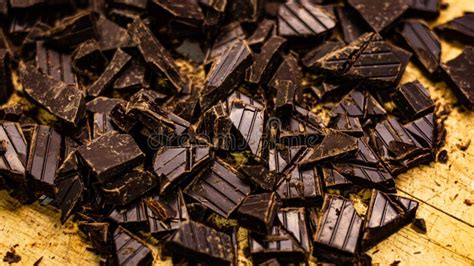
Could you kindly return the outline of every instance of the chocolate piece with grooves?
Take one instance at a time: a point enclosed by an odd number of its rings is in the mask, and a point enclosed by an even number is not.
[[[273,192],[274,193],[265,193],[250,195],[244,200],[236,212],[236,217],[238,220],[240,225],[250,230],[250,231],[262,234],[270,234],[272,228],[274,224],[274,219],[276,218],[278,211],[281,206],[281,202],[277,194]]]
[[[372,166],[356,164],[346,163],[337,163],[333,165],[337,171],[343,175],[352,182],[360,185],[366,187],[372,188],[376,188],[385,192],[395,192],[395,182],[393,176],[382,167],[384,166]]]
[[[249,46],[253,48],[255,47],[259,47],[265,43],[271,37],[276,25],[276,21],[269,19],[264,19],[258,24],[257,28],[253,33],[252,35],[247,38],[247,42]]]
[[[71,16],[64,18],[55,25],[58,25],[46,33],[46,37],[47,43],[59,48],[65,48],[74,47],[83,42],[87,40],[95,37],[95,30],[96,22],[98,18],[98,14],[92,11],[85,10],[77,13]]]
[[[21,184],[26,184],[26,179],[25,179],[27,163],[27,157],[28,149],[26,140],[19,123],[15,123],[9,122],[4,122],[0,124],[0,140],[5,142],[6,149],[4,153],[0,154],[0,171],[5,178],[10,178],[14,181]]]
[[[435,27],[435,31],[445,36],[451,37],[457,41],[458,41],[470,44],[474,44],[474,12],[467,12],[462,16],[454,19],[445,23],[446,24],[439,25]]]
[[[450,87],[456,96],[459,102],[464,105],[467,109],[474,110],[474,76],[468,74],[467,70],[473,68],[474,64],[474,47],[465,47],[461,55],[449,61],[443,65],[443,69],[446,74],[445,80],[449,82]]]
[[[436,134],[435,130],[436,126],[435,116],[433,112],[426,115],[406,124],[403,126],[410,134],[412,136],[422,145],[426,148],[430,148],[431,149],[435,147],[436,141]]]
[[[358,117],[349,116],[341,114],[339,114],[339,115],[331,117],[331,119],[328,127],[336,130],[343,133],[356,137],[360,137],[364,135],[364,132],[362,126]]]
[[[418,80],[411,82],[403,84],[399,87],[393,97],[394,102],[396,103],[398,108],[402,111],[406,118],[412,120],[423,116],[434,111],[434,103],[430,96],[429,92]]]
[[[301,61],[304,66],[308,68],[313,69],[319,59],[320,59],[327,54],[336,50],[344,46],[344,43],[339,41],[333,41],[329,40],[311,50],[303,57]]]
[[[344,157],[353,154],[357,151],[358,147],[358,142],[357,138],[355,138],[341,132],[335,131],[329,131],[318,146],[312,149],[298,164],[301,165],[314,164],[314,163],[330,159],[334,159]]]
[[[277,36],[273,36],[264,43],[259,53],[255,55],[254,61],[247,71],[246,76],[246,81],[253,84],[259,84],[267,82],[271,74],[275,69],[278,64],[281,60],[281,53],[287,40],[283,38]]]
[[[336,189],[345,187],[349,187],[353,185],[354,184],[342,175],[336,170],[332,168],[326,167],[322,167],[321,171],[325,186],[326,189]]]
[[[71,54],[65,53],[51,49],[46,47],[44,41],[36,41],[36,65],[39,70],[44,74],[46,74],[71,86],[77,86],[76,78],[72,68]]]
[[[235,129],[239,131],[239,136],[235,140],[240,142],[247,147],[255,155],[260,157],[262,154],[263,145],[264,123],[264,111],[254,106],[245,104],[241,102],[234,102],[231,110],[229,115],[233,125]],[[236,148],[242,148],[243,146],[238,144]]]
[[[321,177],[316,166],[312,167],[303,168],[297,165],[295,165],[290,171],[287,177],[282,179],[277,188],[276,191],[282,200],[285,206],[297,207],[304,206],[306,207],[319,205],[323,199],[323,187]]]
[[[113,236],[113,240],[115,251],[114,257],[116,265],[147,265],[152,263],[153,259],[153,255],[151,251],[139,238],[120,226],[115,230]]]

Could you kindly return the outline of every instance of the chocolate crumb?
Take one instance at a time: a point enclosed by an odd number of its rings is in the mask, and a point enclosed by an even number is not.
[[[469,199],[465,199],[464,202],[464,204],[468,206],[472,206],[473,203],[474,202]]]
[[[424,219],[420,218],[416,218],[412,223],[412,227],[415,231],[419,233],[426,234],[427,232],[426,224]]]
[[[471,143],[471,142],[470,138],[468,141],[464,143],[460,143],[456,145],[461,151],[466,151],[469,147]]]
[[[444,164],[447,163],[448,159],[448,154],[446,150],[442,150],[438,155],[437,157],[437,161]]]
[[[3,261],[8,263],[10,264],[15,263],[19,263],[17,262],[21,261],[21,256],[17,255],[15,249],[13,248],[11,248],[11,250],[6,252],[6,254],[3,259]]]
[[[43,256],[42,256],[32,265],[35,266],[39,266],[43,258]]]
[[[389,265],[391,266],[395,266],[400,264],[402,262],[400,260],[396,260],[394,261]]]

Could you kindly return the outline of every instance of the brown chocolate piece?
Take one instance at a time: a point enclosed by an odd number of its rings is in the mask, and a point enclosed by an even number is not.
[[[86,103],[86,107],[87,111],[95,113],[103,113],[108,114],[114,109],[117,104],[125,103],[126,102],[122,99],[118,98],[110,98],[102,96],[99,96],[90,101]]]
[[[359,12],[364,19],[376,32],[380,32],[384,30],[394,23],[409,7],[407,3],[403,0],[383,0],[379,1],[361,0],[349,0],[348,3]]]
[[[202,115],[200,120],[196,128],[197,138],[202,140],[211,145],[216,149],[221,150],[230,150],[232,142],[231,133],[231,129],[233,128],[233,124],[228,115],[225,106],[221,102],[211,108]]]
[[[227,25],[223,26],[220,32],[216,36],[212,46],[207,52],[205,60],[205,64],[213,63],[224,54],[227,50],[246,38],[245,34],[239,22],[234,22]],[[221,2],[227,2],[225,1],[211,1],[216,3]]]
[[[302,60],[303,65],[310,69],[314,67],[317,61],[320,59],[328,53],[336,50],[340,48],[344,45],[344,43],[337,41],[328,41],[313,49],[304,56]]]
[[[5,152],[1,155],[0,166],[0,171],[4,177],[11,178],[15,181],[24,184],[26,183],[25,174],[26,174],[27,158],[27,144],[24,136],[20,126],[18,123],[5,122],[0,125],[0,138],[2,141],[6,141],[6,148]]]
[[[249,149],[254,155],[258,156],[262,156],[263,145],[264,123],[264,111],[254,106],[241,103],[242,102],[234,102],[231,110],[229,116],[232,122],[235,129],[237,129],[240,134],[235,138],[237,146],[232,148],[237,149],[245,147]]]
[[[264,1],[260,0],[244,0],[240,1],[230,1],[227,7],[229,11],[231,16],[236,20],[240,22],[256,22],[259,17],[260,10]]]
[[[272,33],[275,28],[276,24],[274,20],[268,19],[264,19],[258,24],[257,28],[253,33],[252,35],[247,38],[247,42],[249,46],[254,47],[259,47],[265,43],[266,41],[272,37]]]
[[[320,144],[309,152],[302,160],[299,164],[304,165],[311,164],[325,160],[343,157],[353,154],[357,151],[358,147],[358,140],[355,138],[341,132],[335,131],[330,131],[324,138]]]
[[[474,12],[467,12],[462,16],[454,19],[443,24],[439,25],[435,27],[435,31],[445,36],[451,37],[457,41],[472,44],[474,43]]]
[[[363,136],[364,132],[360,123],[360,121],[358,117],[349,116],[347,115],[340,114],[337,116],[332,116],[328,127],[333,128],[338,131],[355,137],[359,137]]]
[[[101,16],[98,20],[96,24],[97,39],[98,45],[103,53],[110,53],[119,48],[125,49],[133,46],[133,43],[130,36],[126,30],[115,23],[111,21],[104,16]]]
[[[353,117],[357,117],[366,120],[372,118],[382,117],[386,115],[386,111],[369,92],[358,89],[354,89],[341,100],[331,111],[331,116],[341,115],[345,115]]]
[[[132,59],[131,63],[125,67],[124,71],[118,76],[113,84],[114,90],[122,90],[127,91],[149,86],[149,79],[146,73],[146,67],[144,63],[141,59]]]
[[[470,110],[474,110],[474,80],[473,76],[467,74],[466,69],[472,69],[474,60],[473,61],[474,53],[474,48],[470,47],[466,47],[461,55],[447,62],[443,67],[444,70],[447,76],[445,79],[449,82],[451,90],[453,91],[457,98],[460,103]]]
[[[146,200],[145,201],[147,208],[147,212],[150,231],[153,235],[159,238],[166,236],[175,231],[180,227],[182,223],[187,221],[190,219],[185,201],[181,190],[176,191],[171,191],[163,195],[158,198]]]
[[[270,74],[275,70],[277,64],[280,60],[282,50],[286,41],[285,39],[277,36],[273,36],[264,43],[259,53],[255,57],[254,61],[247,71],[246,80],[250,83],[255,84],[259,84],[266,81],[270,78]]]
[[[278,186],[276,191],[282,200],[285,206],[297,207],[302,206],[315,206],[321,204],[323,197],[323,187],[320,174],[319,175],[317,167],[309,167],[303,168],[296,164],[289,172],[288,176],[282,179]]]
[[[58,22],[56,27],[52,28],[49,32],[46,33],[47,43],[60,48],[65,48],[74,47],[80,43],[84,41],[95,37],[95,26],[98,16],[96,13],[89,11],[82,11],[70,16],[65,18]]]
[[[430,96],[429,92],[418,80],[413,82],[405,83],[400,86],[393,97],[394,101],[397,105],[398,108],[402,111],[406,118],[413,120],[414,118],[418,118],[434,111],[434,103]]]
[[[276,91],[275,109],[278,114],[285,114],[293,111],[293,108],[295,95],[300,85],[300,80],[302,76],[301,70],[299,68],[298,63],[298,59],[296,55],[291,53],[285,57],[284,60],[278,68],[271,80],[270,79],[269,85],[272,89]]]
[[[250,195],[244,200],[236,212],[236,216],[238,220],[240,225],[254,232],[262,234],[270,234],[273,226],[275,218],[281,205],[281,202],[277,194],[273,192],[274,193],[264,193],[260,194]]]
[[[153,256],[151,250],[140,240],[134,235],[122,227],[120,225],[115,231],[113,236],[113,240],[115,249],[115,260],[117,265],[146,265],[150,264],[153,260]]]
[[[36,41],[36,65],[39,71],[65,83],[72,86],[77,86],[76,82],[76,78],[74,73],[72,69],[71,56],[70,54],[62,52],[47,48],[43,41]]]
[[[440,0],[406,0],[407,4],[409,5],[409,9],[420,15],[426,15],[430,17],[436,17],[439,15],[440,9]]]
[[[336,170],[332,168],[326,167],[322,167],[321,171],[324,182],[326,188],[329,189],[335,188],[335,189],[352,186],[354,184],[342,175]]]
[[[334,165],[334,166],[337,171],[355,184],[359,184],[364,187],[375,188],[387,192],[395,192],[395,184],[393,176],[382,167],[384,166],[373,166],[357,164],[343,163],[338,163]]]
[[[13,86],[11,80],[10,59],[10,55],[7,49],[0,49],[0,87],[1,85],[0,92],[0,102],[5,102],[9,97],[13,89]]]
[[[72,67],[76,73],[83,77],[85,77],[90,80],[95,80],[99,75],[106,67],[108,63],[108,60],[105,56],[100,49],[99,43],[92,39],[82,43],[77,47],[72,55]]]
[[[406,124],[403,126],[410,134],[412,136],[424,147],[429,148],[433,148],[436,144],[437,139],[435,138],[437,134],[435,131],[436,122],[435,120],[435,116],[432,112],[426,115]]]

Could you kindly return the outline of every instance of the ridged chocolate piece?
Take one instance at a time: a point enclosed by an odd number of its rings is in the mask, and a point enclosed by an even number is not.
[[[385,110],[369,92],[358,89],[354,89],[339,102],[331,111],[331,116],[344,115],[354,117],[358,117],[365,120],[375,117],[375,118],[385,116],[386,112]]]
[[[279,210],[277,216],[280,223],[283,228],[285,228],[288,232],[294,236],[296,240],[301,246],[304,251],[308,254],[310,250],[309,235],[307,225],[306,217],[305,208],[285,208]]]
[[[121,172],[142,163],[144,159],[144,155],[130,135],[112,132],[95,139],[89,144],[84,145],[78,148],[78,153],[81,159],[93,174],[97,177],[99,181],[104,182],[108,179]]]
[[[214,64],[208,74],[205,87],[201,93],[200,99],[201,99],[202,110],[207,110],[210,106],[219,100],[227,96],[235,87],[239,85],[245,74],[245,71],[252,61],[252,53],[245,41],[239,41],[225,52],[221,55],[221,59]]]
[[[474,76],[467,74],[466,70],[473,68],[474,62],[474,47],[466,47],[461,55],[447,62],[443,68],[447,75],[446,80],[450,83],[450,87],[456,96],[459,102],[463,104],[467,108],[474,111]]]
[[[139,19],[136,19],[128,28],[134,42],[138,45],[140,52],[148,65],[156,72],[163,75],[173,86],[175,91],[179,92],[186,89],[189,86],[187,78],[180,73],[178,68],[171,55],[154,36],[151,31],[145,23]]]
[[[87,88],[87,92],[89,96],[96,97],[104,92],[114,81],[123,71],[126,66],[131,60],[131,56],[124,52],[120,48],[116,50],[116,51],[112,59],[104,71],[101,75],[91,86]]]
[[[215,61],[229,49],[234,46],[238,43],[246,38],[245,34],[239,22],[234,22],[227,25],[223,26],[220,32],[215,38],[215,40],[212,46],[208,51],[206,55],[205,62],[207,64],[212,63]],[[215,3],[220,2],[218,1],[214,1]]]
[[[314,163],[330,159],[334,159],[349,156],[357,151],[358,147],[358,139],[344,133],[336,131],[329,131],[318,146],[312,149],[302,160],[299,164],[302,165],[314,164]]]
[[[364,132],[362,126],[358,117],[349,116],[347,115],[339,114],[339,115],[332,117],[329,124],[329,128],[332,128],[338,131],[355,137],[359,137],[363,136]]]
[[[351,186],[352,182],[350,181],[342,175],[336,170],[332,168],[326,167],[322,167],[322,171],[321,171],[324,182],[326,188],[329,189],[335,188],[335,189],[343,187]]]
[[[378,165],[380,160],[379,159],[377,155],[372,149],[369,145],[366,139],[367,138],[362,137],[357,139],[358,147],[354,157],[348,159],[350,162],[358,164],[367,165]]]
[[[196,174],[204,166],[209,162],[210,156],[210,148],[206,146],[190,146],[186,147],[163,147],[157,152],[153,160],[153,168],[154,172],[160,179],[160,189],[161,193],[173,188],[175,186],[191,175]]]
[[[441,45],[437,37],[431,30],[427,24],[419,20],[409,20],[404,22],[402,27],[398,31],[403,38],[406,42],[411,48],[414,52],[416,56],[419,61],[431,75],[439,69],[441,54]]]
[[[422,145],[427,148],[433,148],[437,141],[435,138],[436,133],[435,122],[435,116],[432,112],[426,115],[406,124],[403,126],[410,134],[413,137]]]
[[[264,43],[259,53],[255,56],[254,61],[247,71],[246,76],[246,81],[253,84],[259,84],[268,81],[270,75],[276,67],[278,62],[280,61],[281,55],[282,50],[286,41],[285,39],[278,36],[273,36]]]
[[[113,241],[115,250],[115,265],[147,265],[153,262],[153,255],[150,249],[140,240],[134,235],[120,226],[115,230],[113,237]]]
[[[315,37],[325,33],[333,29],[336,25],[335,19],[325,9],[306,0],[302,0],[300,1],[290,2],[280,5],[278,13],[278,32],[280,36],[289,37]]]
[[[277,23],[273,20],[269,19],[264,19],[258,24],[257,28],[253,33],[251,36],[246,39],[249,46],[253,47],[255,46],[259,47],[265,43],[272,35],[271,35],[275,28],[276,24]]]
[[[440,4],[440,0],[407,0],[406,2],[408,5],[410,10],[412,10],[419,13],[428,15],[433,16],[438,16],[439,14]]]
[[[180,228],[164,243],[164,250],[170,254],[184,256],[182,257],[193,258],[205,261],[209,263],[215,263],[221,265],[230,265],[235,255],[232,246],[231,237],[227,234],[193,221],[189,221],[181,224]]]
[[[230,112],[230,119],[232,122],[234,127],[239,131],[241,136],[235,139],[238,141],[239,139],[244,142],[240,144],[242,144],[249,148],[254,155],[261,156],[263,145],[264,123],[264,111],[251,105],[244,104],[240,102],[234,102],[234,103]],[[242,145],[238,145],[236,148],[242,147]]]
[[[343,163],[338,163],[334,165],[334,166],[337,171],[342,174],[347,178],[354,183],[359,184],[365,187],[374,188],[387,192],[395,192],[395,184],[393,176],[382,167],[384,166],[370,166],[357,164]]]
[[[294,115],[284,117],[282,116],[278,124],[279,128],[279,138],[278,143],[289,146],[299,146],[304,145],[313,146],[317,143],[322,140],[324,134],[321,128],[310,121],[306,118]]]
[[[365,33],[371,31],[371,29],[357,12],[357,11],[352,8],[347,6],[343,7],[338,5],[335,9],[342,31],[344,40],[347,43],[351,43]]]
[[[201,202],[205,206],[219,214],[227,218],[241,203],[250,193],[252,189],[239,175],[238,173],[220,161],[215,161],[212,167],[206,171],[202,172],[193,183],[186,187],[184,192],[189,196]]]
[[[79,45],[74,51],[72,55],[72,67],[77,74],[84,78],[91,80],[95,80],[106,67],[109,61],[105,56],[100,49],[99,43],[95,40],[91,39]]]
[[[316,65],[317,61],[326,55],[326,54],[336,50],[344,46],[344,42],[334,41],[327,41],[307,53],[301,60],[302,64],[308,68],[312,68]]]
[[[282,176],[275,172],[269,171],[264,165],[260,164],[254,165],[241,165],[238,169],[241,173],[245,175],[248,180],[256,186],[264,190],[269,191],[273,191],[276,185],[280,180]]]
[[[142,200],[140,200],[128,205],[124,208],[116,209],[109,214],[108,219],[118,224],[128,226],[126,225],[141,226],[145,227],[148,225],[148,221],[147,208],[145,202]]]
[[[95,37],[95,28],[98,17],[97,13],[90,11],[86,10],[77,13],[71,16],[63,18],[56,24],[57,26],[53,28],[48,32],[46,33],[47,43],[55,46],[59,48],[63,48],[74,47],[79,44],[87,40]]]
[[[44,74],[48,75],[69,85],[73,86],[77,86],[76,81],[76,77],[72,69],[71,54],[65,53],[50,49],[45,46],[44,41],[36,41],[36,65],[39,70]]]
[[[12,178],[13,180],[23,184],[27,183],[25,178],[27,163],[27,143],[24,136],[20,126],[18,123],[4,122],[0,124],[0,140],[4,141],[6,149],[3,153],[0,153],[0,171],[4,177]]]
[[[232,105],[237,102],[240,102],[249,105],[253,106],[259,109],[265,109],[265,106],[257,99],[253,99],[255,98],[250,96],[246,93],[243,93],[237,90],[236,90],[227,98],[226,103],[226,110],[229,111],[232,109]]]
[[[285,179],[284,177],[278,186],[276,191],[282,200],[285,206],[297,207],[302,206],[315,206],[321,203],[323,198],[323,187],[321,177],[318,171],[317,167],[312,167],[302,168],[296,164]]]
[[[391,200],[399,206],[403,208],[405,213],[404,215],[407,222],[408,222],[412,221],[415,217],[417,209],[419,205],[419,203],[415,200],[400,196],[399,196],[392,194],[387,194]]]
[[[394,102],[396,103],[398,108],[402,111],[405,117],[411,120],[418,118],[434,111],[434,103],[430,96],[429,91],[418,81],[415,81],[403,84],[397,89],[397,90],[393,97]]]
[[[159,238],[165,237],[179,228],[183,222],[189,221],[189,216],[185,201],[181,190],[176,191],[170,191],[170,192],[153,199],[145,200],[147,208],[147,213],[150,233]]]
[[[326,248],[332,250],[342,251],[344,253],[354,254],[358,252],[359,248],[359,238],[362,231],[362,227],[363,219],[359,216],[354,207],[353,203],[349,200],[341,196],[333,195],[326,195],[322,209],[322,215],[319,220],[317,230],[314,235],[315,253],[318,256],[324,256],[323,251]]]
[[[31,179],[35,193],[40,196],[44,194],[50,196],[54,196],[54,182],[61,158],[62,140],[62,136],[54,129],[48,126],[39,125],[34,128],[29,150],[27,172]]]
[[[296,146],[289,146],[291,147],[281,145],[277,145],[276,147],[269,150],[268,168],[271,172],[287,174],[290,169],[300,158],[302,155],[306,154],[308,149],[306,145]]]
[[[265,193],[250,195],[244,200],[236,212],[236,216],[241,226],[246,228],[253,232],[264,234],[270,234],[272,228],[274,224],[274,220],[280,207],[281,207],[281,202],[277,194],[273,192],[274,193]]]
[[[85,113],[85,106],[84,97],[82,91],[70,86],[63,82],[42,74],[34,67],[28,64],[21,64],[19,68],[20,76],[20,80],[23,86],[24,92],[37,103],[62,120],[70,124],[77,125],[84,115]]]
[[[379,1],[361,0],[349,0],[348,3],[359,12],[364,19],[376,32],[380,32],[386,29],[398,19],[408,8],[408,4],[403,0],[383,0]]]
[[[458,41],[461,42],[472,44],[474,43],[474,12],[467,12],[462,16],[454,19],[436,27],[435,26],[435,30],[444,36],[452,37]]]

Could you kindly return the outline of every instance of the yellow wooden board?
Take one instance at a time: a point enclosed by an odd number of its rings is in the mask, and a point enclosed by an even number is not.
[[[474,113],[452,107],[456,100],[445,83],[433,83],[426,79],[414,65],[410,63],[402,82],[418,79],[429,88],[433,98],[444,108],[452,109],[446,121],[447,136],[445,148],[448,152],[450,158],[447,164],[433,163],[413,169],[397,178],[397,186],[400,195],[415,198],[421,202],[416,216],[425,219],[429,231],[425,234],[417,233],[411,226],[407,226],[368,251],[372,258],[374,264],[387,265],[397,261],[402,265],[474,265],[474,206],[465,205],[466,200],[474,201]],[[3,190],[0,194],[0,264],[5,253],[15,246],[16,253],[23,258],[17,265],[32,265],[42,257],[40,265],[97,265],[99,261],[98,257],[85,249],[88,245],[80,236],[76,225],[69,220],[65,225],[59,224],[59,212],[51,207],[43,207],[38,204],[23,206],[8,196]],[[441,12],[441,16],[433,25],[445,22],[461,15],[465,11],[474,12],[474,2],[470,0],[444,0],[450,7]],[[442,39],[442,61],[444,62],[457,56],[461,51],[460,44],[448,43]],[[466,143],[472,139],[472,145],[465,151],[461,151],[458,146]],[[165,264],[170,265],[169,261],[165,262],[156,260],[155,265]]]

